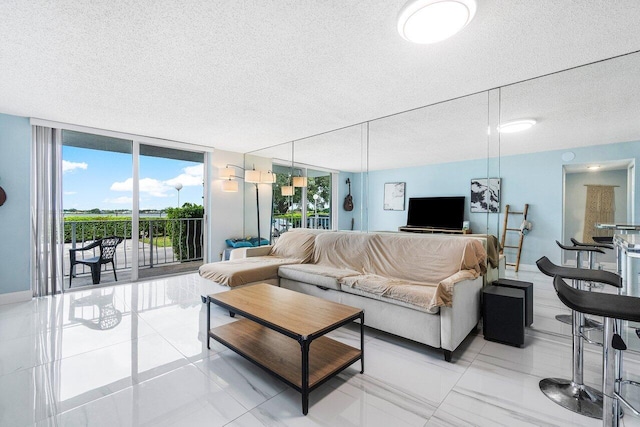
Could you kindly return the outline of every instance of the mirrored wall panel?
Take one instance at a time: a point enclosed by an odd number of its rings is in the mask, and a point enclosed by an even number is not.
[[[301,174],[306,177],[306,185],[296,189],[295,200],[303,222],[307,228],[367,231],[367,204],[365,188],[367,165],[366,136],[366,125],[356,125],[294,142],[294,163],[293,167],[295,175]]]
[[[529,205],[528,220],[531,224],[531,231],[525,236],[520,263],[532,266],[540,256],[548,256],[553,262],[576,265],[574,254],[563,254],[555,241],[571,245],[571,237],[581,242],[593,242],[593,236],[612,236],[612,230],[597,230],[595,223],[637,223],[638,202],[634,196],[634,183],[637,179],[635,164],[640,153],[640,82],[636,74],[640,63],[640,55],[634,54],[501,88],[500,159],[503,181],[503,198],[507,204],[520,211],[525,205]],[[616,256],[611,252],[597,257],[604,267],[612,267]],[[512,251],[505,251],[510,260],[517,258]],[[522,218],[514,218],[513,224],[520,227]]]
[[[524,228],[519,267],[535,269],[536,260],[545,255],[557,264],[576,266],[575,252],[563,251],[555,241],[571,246],[571,239],[585,244],[623,232],[601,227],[596,224],[638,224],[638,199],[634,191],[638,180],[637,163],[640,157],[640,82],[638,75],[640,55],[633,54],[500,88],[500,163],[503,201],[517,212],[528,206],[526,223],[520,214],[509,216],[510,227]],[[557,309],[555,295],[550,293],[549,307],[536,313],[535,327],[549,332],[571,334],[571,327],[555,320]],[[591,267],[616,271],[616,255],[614,250],[605,250],[605,254],[596,254]],[[625,292],[640,294],[637,269],[631,268],[625,282]],[[518,261],[518,248],[504,248],[507,261]],[[513,233],[511,245],[517,245],[518,233]],[[590,267],[585,255],[581,267]]]
[[[488,211],[499,209],[499,200],[486,198],[488,170],[487,163],[488,149],[488,93],[481,93],[470,96],[422,108],[373,121],[369,124],[369,228],[376,231],[420,230],[425,231],[435,229],[472,233],[487,234]]]
[[[244,227],[246,236],[260,236],[259,245],[271,244],[284,232],[295,226],[295,219],[291,216],[292,206],[292,198],[289,194],[292,188],[292,143],[285,143],[250,153],[245,155],[244,168],[244,190],[245,194],[244,217],[245,223]]]

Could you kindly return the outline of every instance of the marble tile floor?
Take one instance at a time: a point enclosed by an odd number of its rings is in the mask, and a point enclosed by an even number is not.
[[[485,341],[481,334],[471,334],[454,354],[454,363],[446,363],[438,350],[367,328],[365,347],[365,374],[359,374],[359,362],[311,393],[309,415],[301,415],[300,394],[213,340],[209,351],[206,347],[206,308],[199,296],[221,291],[218,286],[191,274],[64,294],[0,307],[0,426],[201,426],[459,426],[534,425],[557,426],[600,426],[600,421],[575,414],[554,404],[539,391],[538,382],[545,377],[569,377],[571,368],[571,344],[567,329],[552,317],[566,310],[555,296],[550,279],[538,273],[521,272],[518,278],[535,282],[535,316],[533,328],[528,329],[524,349]],[[585,355],[585,382],[599,389],[601,362],[599,347],[588,346]],[[640,380],[640,353],[627,352],[624,368],[633,379]],[[333,338],[358,346],[358,327],[345,327],[331,334]],[[213,326],[235,321],[223,309],[212,307]],[[640,426],[640,419],[628,414],[623,418],[623,426]]]

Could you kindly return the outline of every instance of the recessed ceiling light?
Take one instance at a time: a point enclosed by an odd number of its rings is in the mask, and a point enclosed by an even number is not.
[[[592,170],[596,170],[601,168],[602,167],[598,165],[594,165],[592,166],[588,166],[587,169]]]
[[[461,30],[473,19],[476,9],[476,0],[411,0],[403,6],[398,16],[398,31],[403,38],[414,43],[426,44],[435,43],[447,39]]]
[[[500,133],[513,133],[522,131],[526,130],[530,128],[536,124],[536,120],[530,119],[525,120],[519,120],[515,121],[507,122],[498,126],[497,128]]]

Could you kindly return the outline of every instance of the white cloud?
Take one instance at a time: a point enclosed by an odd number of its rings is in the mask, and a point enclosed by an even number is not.
[[[131,197],[123,196],[120,197],[112,199],[107,199],[103,200],[104,203],[119,204],[132,204],[133,200]]]
[[[142,178],[139,183],[140,192],[147,193],[155,197],[170,197],[166,193],[174,189],[173,187],[165,184],[161,181],[150,178]],[[133,188],[133,178],[129,178],[122,182],[114,182],[110,188],[113,191],[124,191],[131,192]]]
[[[157,197],[169,197],[169,195],[165,193],[172,190],[174,190],[173,187],[169,186],[162,182],[158,180],[150,178],[142,178],[139,184],[140,192],[148,193],[152,196]]]
[[[203,164],[183,168],[183,173],[175,177],[165,181],[161,181],[153,178],[142,178],[139,184],[140,192],[149,194],[154,197],[170,197],[174,195],[176,183],[180,183],[184,186],[203,186]],[[113,191],[124,191],[131,192],[133,188],[133,179],[129,178],[121,182],[114,182],[110,188]]]
[[[203,186],[203,164],[199,164],[197,165],[183,168],[183,173],[174,178],[164,181],[167,184],[173,187],[178,183],[180,183],[184,186]]]
[[[65,195],[74,195],[78,193],[75,191],[66,191],[62,193]]]
[[[62,160],[62,165],[63,173],[64,173],[70,172],[76,169],[80,169],[85,170],[88,168],[88,164],[84,162],[72,162],[64,160]]]
[[[132,191],[133,186],[133,182],[132,178],[129,178],[122,182],[115,182],[111,185],[110,190],[115,191]]]

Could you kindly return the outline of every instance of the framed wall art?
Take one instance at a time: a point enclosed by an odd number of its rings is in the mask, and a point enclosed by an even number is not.
[[[394,182],[390,183],[384,183],[384,210],[401,211],[405,211],[405,182]]]
[[[471,179],[470,211],[473,213],[496,213],[500,212],[500,200],[501,178],[482,178],[478,179]]]

